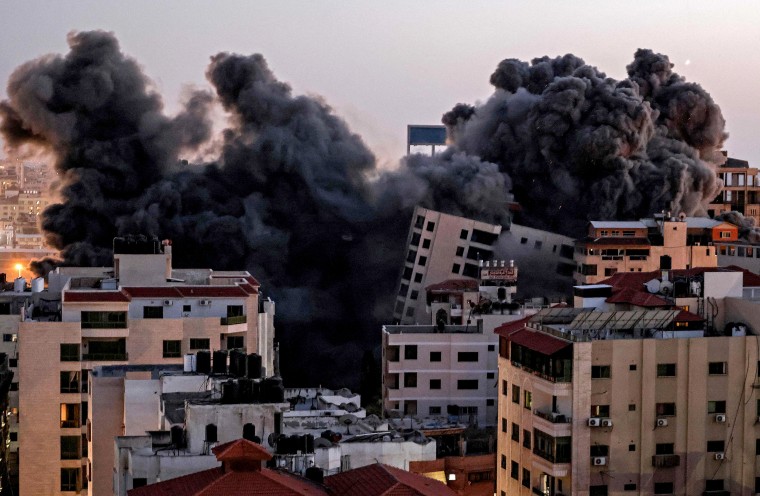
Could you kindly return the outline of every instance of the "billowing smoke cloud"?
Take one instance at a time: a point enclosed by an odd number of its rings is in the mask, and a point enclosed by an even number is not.
[[[453,141],[453,149],[496,164],[511,178],[515,199],[523,206],[521,223],[573,236],[579,236],[588,220],[620,220],[637,219],[664,210],[691,215],[704,215],[706,206],[722,187],[714,169],[726,159],[720,153],[726,134],[720,109],[699,85],[687,82],[673,71],[667,56],[639,49],[629,67],[627,79],[616,81],[573,55],[554,58],[542,57],[528,63],[513,59],[502,60],[490,80],[497,90],[484,104],[477,106],[459,104],[443,117]]]
[[[734,211],[726,212],[715,217],[718,220],[724,221],[736,225],[739,229],[739,237],[744,239],[753,244],[760,244],[760,228],[756,224],[754,217],[745,217],[742,213]]]
[[[0,103],[0,131],[9,147],[35,146],[53,154],[60,177],[59,194],[64,200],[44,211],[41,224],[51,245],[61,250],[64,265],[110,265],[112,237],[136,232],[173,239],[175,266],[249,270],[264,283],[264,291],[276,300],[285,372],[303,385],[336,378],[341,386],[359,370],[360,350],[375,342],[381,325],[390,317],[393,290],[412,209],[416,204],[494,221],[508,221],[505,207],[506,179],[496,166],[453,151],[436,161],[413,156],[394,173],[379,174],[373,155],[321,99],[293,95],[290,86],[276,79],[261,55],[244,56],[224,53],[213,56],[206,74],[214,92],[192,92],[178,115],[170,117],[137,63],[122,53],[114,36],[103,31],[70,34],[68,54],[46,56],[19,67],[10,78],[7,101]],[[217,101],[229,115],[229,126],[221,133],[219,158],[210,163],[189,163],[181,159],[194,156],[212,138],[209,107]],[[48,259],[35,264],[41,274],[53,266]]]

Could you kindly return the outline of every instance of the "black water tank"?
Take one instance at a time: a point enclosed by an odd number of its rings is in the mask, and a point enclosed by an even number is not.
[[[235,349],[230,351],[229,370],[230,375],[237,377],[244,377],[246,374],[246,354],[239,350]]]
[[[262,358],[260,355],[253,353],[248,355],[247,356],[247,377],[250,379],[261,379]]]
[[[200,374],[209,375],[211,371],[211,353],[208,351],[198,351],[196,355],[196,371]]]
[[[214,351],[213,356],[213,373],[222,375],[227,374],[227,353],[224,351]]]
[[[282,379],[278,377],[263,379],[261,386],[261,401],[267,403],[279,403],[284,402],[284,387],[282,383]]]
[[[185,434],[183,428],[179,426],[173,426],[170,431],[171,435],[171,441],[172,445],[178,448],[185,448]]]
[[[231,380],[222,383],[222,393],[221,404],[233,404],[239,402],[238,384]]]
[[[305,435],[306,447],[306,453],[314,453],[314,436],[310,434],[306,434],[308,435]]]
[[[245,403],[249,403],[253,402],[253,381],[249,379],[241,378],[238,381],[238,393],[240,402]]]
[[[672,260],[670,256],[666,255],[662,255],[661,257],[660,255],[660,269],[663,270],[671,270],[672,262]]]
[[[306,469],[305,473],[305,477],[310,480],[319,484],[322,484],[324,481],[324,475],[322,469],[313,466]]]
[[[261,400],[261,382],[259,381],[254,381],[252,385],[252,397],[251,401],[254,402],[260,402]]]

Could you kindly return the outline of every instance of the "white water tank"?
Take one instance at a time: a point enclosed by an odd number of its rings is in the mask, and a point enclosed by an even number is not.
[[[40,277],[38,277],[33,279],[31,283],[31,287],[32,293],[39,293],[43,291],[44,289],[44,278]]]
[[[196,372],[196,354],[185,354],[183,362],[183,371],[187,373]]]
[[[19,277],[14,280],[14,292],[22,292],[24,291],[26,286],[26,282],[25,278],[21,277]]]

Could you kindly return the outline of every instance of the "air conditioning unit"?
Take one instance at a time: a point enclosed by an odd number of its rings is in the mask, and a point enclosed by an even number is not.
[[[725,423],[726,421],[726,415],[724,414],[719,414],[715,415],[715,422],[721,423]]]
[[[717,460],[725,460],[725,453],[723,452],[718,452],[714,454],[714,459]]]
[[[588,421],[588,426],[591,427],[599,427],[601,424],[601,419],[599,418],[589,418]]]
[[[597,466],[603,466],[607,465],[607,458],[605,457],[593,457],[592,460],[592,465]]]
[[[171,300],[164,300],[163,303],[164,306],[171,306],[173,305],[173,301]]]
[[[668,422],[666,418],[658,418],[656,421],[656,426],[659,427],[664,427],[668,425]]]
[[[601,422],[601,426],[604,427],[612,427],[613,425],[613,423],[611,419],[602,419]]]
[[[199,303],[202,306],[207,306],[211,305],[211,300],[200,300]]]

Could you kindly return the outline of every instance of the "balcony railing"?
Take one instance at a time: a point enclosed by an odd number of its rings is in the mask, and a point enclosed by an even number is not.
[[[245,315],[241,315],[243,316],[223,317],[221,319],[221,325],[229,325],[242,324],[247,322],[247,316]]]
[[[534,448],[533,453],[534,454],[552,463],[570,463],[571,461],[569,454],[564,456],[555,456],[553,453],[544,451]]]
[[[680,465],[680,456],[673,454],[666,455],[652,455],[652,466],[656,468],[669,468],[676,467]]]
[[[553,412],[548,413],[546,412],[542,412],[538,410],[534,410],[534,415],[539,417],[552,423],[559,424],[567,424],[571,423],[571,418],[559,413]]]
[[[91,321],[87,322],[82,320],[81,325],[81,329],[123,329],[127,328],[127,322],[95,322]]]
[[[526,372],[550,382],[561,383],[569,383],[572,379],[569,377],[561,376],[563,377],[557,377],[546,374],[530,368],[525,366],[520,363],[513,360],[511,363],[513,367],[519,368]]]
[[[82,361],[128,361],[128,353],[89,353],[82,355]]]

